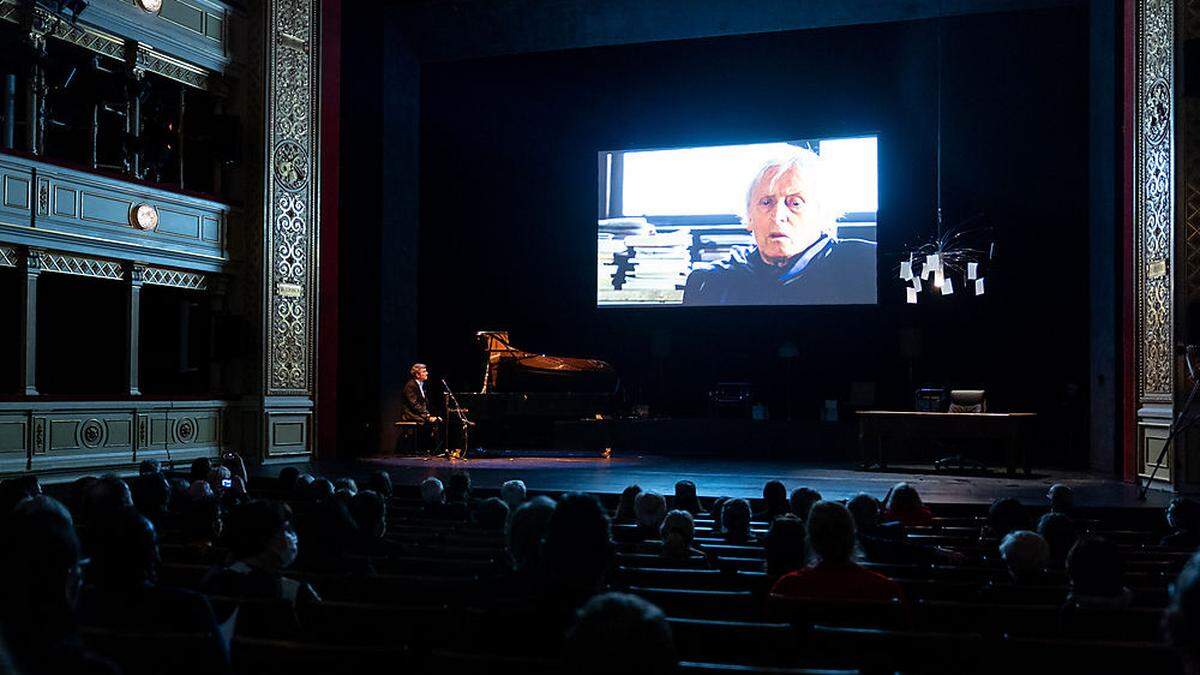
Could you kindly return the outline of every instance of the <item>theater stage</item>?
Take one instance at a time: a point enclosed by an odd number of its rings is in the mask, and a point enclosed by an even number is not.
[[[825,498],[845,499],[861,491],[882,497],[890,485],[903,480],[916,485],[925,499],[934,503],[985,504],[1000,496],[1012,496],[1030,504],[1042,504],[1048,485],[1063,481],[1075,490],[1077,504],[1084,506],[1162,508],[1169,500],[1167,493],[1152,490],[1146,503],[1136,501],[1137,486],[1083,472],[1040,470],[1029,476],[1008,477],[1001,472],[988,476],[960,476],[934,473],[917,468],[864,472],[847,463],[804,463],[763,458],[727,458],[641,455],[617,455],[609,459],[585,455],[543,454],[458,460],[393,457],[366,459],[336,467],[317,464],[312,470],[333,475],[359,475],[378,468],[386,468],[397,485],[414,485],[429,475],[445,478],[455,470],[467,469],[476,488],[495,489],[508,479],[521,478],[532,491],[584,491],[617,493],[630,484],[670,494],[677,479],[694,480],[701,496],[722,496],[761,497],[762,485],[770,479],[781,479],[790,490],[804,485],[819,490]]]

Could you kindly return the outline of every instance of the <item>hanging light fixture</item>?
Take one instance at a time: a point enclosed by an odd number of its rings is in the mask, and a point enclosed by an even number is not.
[[[977,297],[985,292],[984,263],[990,263],[995,253],[995,243],[987,238],[990,228],[966,229],[976,218],[968,219],[949,231],[944,227],[943,212],[942,166],[943,138],[943,19],[939,11],[937,41],[937,106],[936,139],[936,236],[931,240],[911,248],[901,259],[899,267],[899,278],[906,283],[906,303],[916,304],[921,293],[945,296],[953,295],[955,291],[955,279],[961,280],[961,288]]]

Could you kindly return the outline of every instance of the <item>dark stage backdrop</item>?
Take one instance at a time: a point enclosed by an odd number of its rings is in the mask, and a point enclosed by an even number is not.
[[[417,354],[459,391],[478,388],[481,362],[471,336],[479,329],[508,329],[516,346],[557,355],[598,357],[614,363],[632,400],[665,415],[701,415],[707,390],[717,381],[752,381],[773,418],[817,419],[822,399],[848,400],[854,383],[873,383],[877,406],[912,406],[912,389],[925,384],[987,388],[995,410],[1033,410],[1044,415],[1045,461],[1084,463],[1088,372],[1088,28],[1085,8],[948,19],[944,26],[944,191],[948,225],[980,213],[996,230],[999,258],[988,275],[986,297],[929,298],[909,307],[897,274],[898,255],[911,242],[934,233],[937,24],[924,22],[603,48],[431,65],[421,67]],[[596,151],[609,148],[723,144],[869,132],[880,134],[879,297],[878,307],[599,309],[595,305]],[[783,357],[793,345],[800,357]]]

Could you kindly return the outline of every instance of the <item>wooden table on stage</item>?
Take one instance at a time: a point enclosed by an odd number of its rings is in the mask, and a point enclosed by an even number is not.
[[[1029,475],[1031,454],[1027,447],[1036,417],[1036,413],[958,413],[867,410],[857,412],[859,419],[859,443],[863,466],[868,466],[867,443],[868,436],[875,436],[877,464],[880,468],[886,467],[884,436],[896,439],[991,439],[1000,441],[1005,445],[1008,474],[1015,474],[1019,463]]]

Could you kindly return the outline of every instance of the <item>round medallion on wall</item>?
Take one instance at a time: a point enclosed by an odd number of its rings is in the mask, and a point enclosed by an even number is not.
[[[192,418],[183,418],[176,421],[175,432],[177,441],[182,444],[188,444],[193,442],[196,437],[196,421]]]
[[[292,141],[284,141],[277,146],[274,159],[275,171],[278,182],[284,189],[294,191],[304,187],[308,168],[306,155],[304,150],[299,144]]]
[[[140,8],[148,13],[157,14],[161,11],[162,4],[162,0],[137,0],[137,4]]]
[[[96,448],[101,444],[104,438],[104,428],[100,421],[96,419],[89,419],[81,425],[79,433],[79,440],[81,445],[87,448]]]
[[[130,212],[130,224],[136,228],[145,231],[151,231],[155,229],[159,221],[159,214],[157,210],[153,205],[143,203],[134,206]]]

